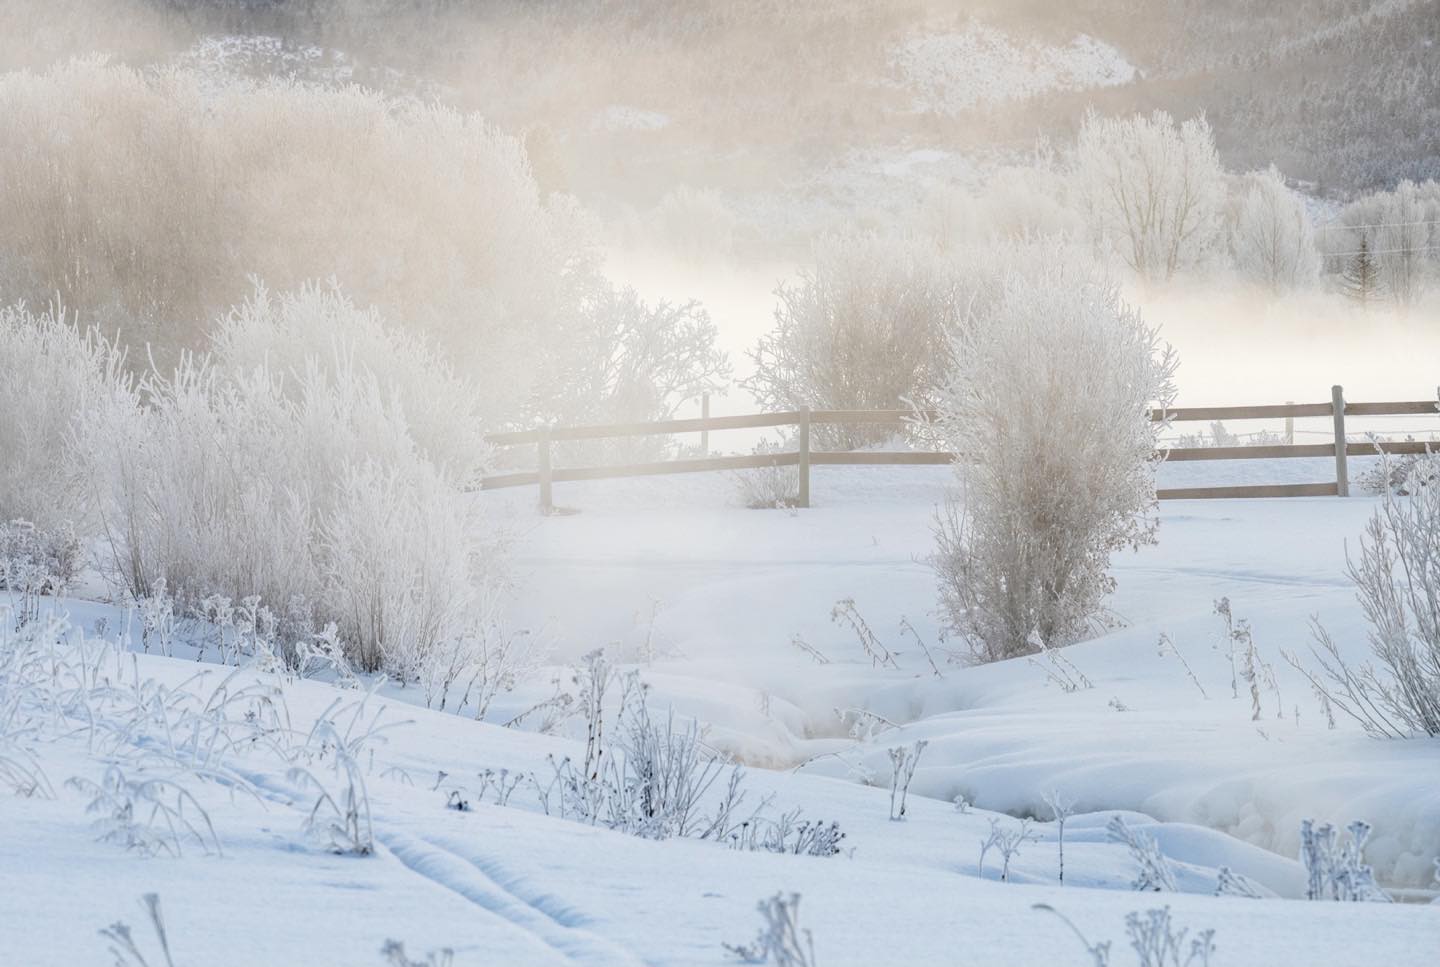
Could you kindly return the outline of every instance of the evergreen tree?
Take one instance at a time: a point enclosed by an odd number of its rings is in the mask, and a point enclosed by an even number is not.
[[[1342,291],[1348,297],[1365,307],[1376,298],[1379,282],[1377,265],[1371,253],[1367,234],[1362,234],[1359,247],[1345,267],[1342,277]]]

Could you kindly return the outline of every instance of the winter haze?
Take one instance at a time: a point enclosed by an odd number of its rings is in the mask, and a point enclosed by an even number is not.
[[[5,0],[0,23],[0,962],[26,967],[717,965],[1063,965],[1182,967],[1428,965],[1440,950],[1440,143],[1440,3],[1435,0],[815,0]]]

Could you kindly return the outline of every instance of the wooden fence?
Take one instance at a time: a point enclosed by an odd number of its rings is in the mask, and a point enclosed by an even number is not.
[[[953,461],[954,453],[933,451],[815,450],[811,448],[811,427],[819,424],[904,426],[917,416],[911,410],[812,410],[710,417],[707,404],[700,418],[626,424],[544,428],[488,435],[486,441],[501,447],[536,445],[536,471],[492,475],[480,481],[483,490],[538,484],[541,511],[553,511],[553,483],[666,474],[792,466],[798,467],[798,507],[810,506],[810,467],[829,465],[944,465]],[[1329,402],[1247,406],[1186,407],[1152,413],[1155,422],[1198,422],[1284,418],[1290,425],[1295,418],[1332,417],[1334,438],[1331,443],[1170,448],[1159,451],[1166,460],[1178,462],[1253,459],[1334,457],[1336,480],[1312,483],[1159,489],[1159,499],[1208,499],[1349,495],[1347,457],[1377,454],[1417,454],[1426,452],[1427,444],[1419,441],[1347,442],[1345,424],[1346,416],[1440,414],[1437,400],[1366,403],[1348,403],[1337,384]],[[552,445],[559,442],[699,432],[701,456],[635,464],[560,468],[552,466]],[[780,427],[798,427],[796,451],[765,454],[709,456],[709,431]]]

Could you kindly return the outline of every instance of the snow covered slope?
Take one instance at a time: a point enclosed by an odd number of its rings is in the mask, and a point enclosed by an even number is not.
[[[448,946],[465,965],[734,964],[721,945],[749,942],[760,925],[756,900],[797,891],[820,965],[1089,963],[1090,958],[1065,923],[1032,907],[1045,902],[1071,918],[1090,941],[1113,940],[1123,964],[1126,914],[1168,906],[1176,926],[1216,930],[1214,965],[1429,965],[1440,942],[1440,906],[1213,898],[1221,865],[1280,898],[1302,895],[1305,874],[1293,857],[1299,820],[1374,822],[1369,858],[1386,884],[1420,886],[1440,839],[1440,743],[1374,741],[1341,720],[1333,731],[1277,652],[1304,649],[1307,615],[1317,614],[1350,649],[1363,642],[1342,570],[1343,547],[1371,510],[1368,499],[1166,504],[1160,546],[1118,560],[1115,609],[1129,625],[1066,652],[1094,687],[1066,693],[1026,661],[972,669],[944,661],[925,566],[930,511],[945,484],[943,471],[819,468],[809,512],[749,511],[735,506],[723,476],[558,486],[557,500],[581,513],[540,519],[523,491],[480,495],[514,532],[521,590],[514,616],[542,629],[555,661],[501,700],[488,718],[502,723],[546,695],[578,655],[600,645],[641,672],[654,706],[708,722],[706,741],[756,766],[742,772],[747,808],[840,825],[841,853],[822,857],[734,849],[713,841],[640,838],[556,815],[551,760],[584,756],[584,723],[576,717],[548,736],[419,708],[417,690],[343,691],[325,683],[118,650],[53,629],[0,637],[0,708],[9,727],[0,758],[44,775],[35,797],[0,795],[0,961],[36,967],[112,963],[98,929],[122,919],[151,964],[163,962],[138,897],[159,894],[175,965],[380,965],[387,940],[402,941],[412,959]],[[1235,698],[1212,607],[1221,594],[1253,625],[1262,658],[1274,666],[1279,692],[1263,691],[1261,721],[1254,721],[1243,682]],[[1136,859],[1104,831],[1115,814],[1160,843],[1177,892],[1135,894]],[[338,855],[329,847],[348,835],[346,761],[367,791],[374,855]],[[926,738],[904,821],[891,822],[889,747]],[[848,597],[900,668],[876,669],[850,630],[830,621],[831,606]],[[106,605],[50,601],[78,627],[120,633],[125,615]],[[1065,886],[1058,885],[1058,832],[1041,800],[1051,790],[1077,802],[1065,833]],[[1018,835],[1022,816],[1034,819],[1002,882],[1000,852],[981,848],[993,829]],[[932,652],[939,675],[898,623],[904,615]],[[179,807],[177,827],[149,818],[156,801]],[[1195,674],[1155,645],[1164,630]],[[708,791],[701,808],[714,809],[722,782]],[[826,663],[791,643],[797,633]]]
[[[1302,677],[1283,659],[1282,650],[1308,661],[1311,617],[1317,615],[1352,657],[1364,657],[1366,631],[1344,569],[1345,544],[1356,541],[1374,505],[1367,498],[1166,502],[1158,546],[1114,560],[1119,587],[1111,608],[1126,626],[1066,652],[1095,687],[1063,693],[1039,666],[1022,661],[972,669],[944,662],[933,580],[926,565],[933,509],[944,496],[944,470],[828,467],[813,471],[814,507],[802,513],[739,510],[723,477],[560,485],[556,499],[582,513],[534,521],[522,495],[507,494],[530,528],[518,547],[524,592],[517,610],[528,625],[548,624],[554,640],[584,649],[620,641],[622,652],[638,658],[642,638],[658,656],[647,672],[659,699],[712,724],[713,740],[752,764],[889,780],[888,747],[921,738],[931,741],[914,788],[947,801],[960,794],[979,805],[1020,815],[1044,815],[1043,794],[1056,787],[1092,809],[1129,809],[1218,829],[1285,856],[1296,856],[1300,819],[1343,823],[1363,817],[1377,826],[1369,856],[1384,881],[1406,887],[1428,886],[1440,845],[1440,741],[1382,742],[1340,717],[1332,730]],[[1223,596],[1252,627],[1261,658],[1273,671],[1276,688],[1262,693],[1262,716],[1254,722],[1245,684],[1233,688],[1230,660],[1214,605]],[[1211,465],[1206,482],[1257,480],[1324,479],[1326,469],[1300,460]],[[899,654],[900,670],[874,669],[852,630],[831,620],[832,606],[849,598],[882,641]],[[848,737],[856,715],[840,720],[836,709],[866,709],[903,727],[856,747]],[[937,657],[939,679],[900,620],[906,619]],[[1186,483],[1194,464],[1163,468],[1162,486]],[[822,665],[791,643],[796,634],[830,661]],[[1161,654],[1161,633],[1175,645]],[[1195,672],[1192,682],[1175,650]]]

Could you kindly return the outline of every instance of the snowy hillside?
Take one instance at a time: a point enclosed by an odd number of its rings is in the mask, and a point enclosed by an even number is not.
[[[1051,904],[1091,940],[1123,943],[1127,913],[1169,907],[1176,928],[1214,929],[1214,965],[1273,965],[1273,950],[1306,965],[1428,964],[1440,938],[1436,907],[1302,902],[1306,872],[1296,861],[1300,821],[1374,824],[1366,856],[1383,884],[1423,900],[1440,835],[1435,741],[1380,743],[1342,719],[1332,728],[1279,652],[1306,652],[1307,617],[1315,613],[1349,649],[1363,646],[1340,549],[1372,509],[1366,498],[1166,504],[1160,546],[1117,561],[1116,610],[1128,627],[1067,650],[1066,669],[1017,660],[975,669],[948,662],[933,619],[931,575],[920,562],[944,472],[824,469],[816,478],[816,508],[798,513],[741,510],[723,476],[561,486],[556,499],[581,513],[537,520],[523,490],[478,498],[508,507],[523,590],[513,615],[541,631],[550,655],[493,704],[484,723],[419,707],[418,689],[340,690],[326,683],[75,643],[80,631],[6,631],[0,700],[29,725],[0,760],[40,778],[36,796],[0,798],[5,942],[37,967],[105,962],[100,927],[123,919],[148,957],[159,953],[138,897],[159,893],[175,965],[244,963],[379,964],[385,941],[401,940],[412,958],[451,947],[455,964],[722,964],[761,927],[756,901],[797,891],[818,964],[948,964],[967,949],[989,964],[1087,963],[1087,953],[1063,922],[1032,905]],[[703,743],[744,761],[742,813],[762,822],[837,824],[844,838],[816,855],[785,855],[697,838],[635,838],[568,814],[555,762],[585,757],[585,717],[555,715],[557,735],[536,735],[538,702],[583,680],[581,654],[599,646],[646,682],[652,714],[703,722]],[[1252,626],[1261,658],[1276,674],[1254,722],[1244,681],[1232,694],[1230,658],[1212,604],[1223,595]],[[1137,858],[1105,831],[1115,814],[1157,841],[1176,892],[1136,894]],[[78,629],[138,639],[138,619],[106,605],[50,601]],[[903,821],[893,821],[889,749],[925,739]],[[829,616],[847,598],[898,667],[876,667],[852,629]],[[1065,886],[1059,886],[1059,836],[1044,799],[1051,792],[1075,804],[1064,834]],[[1213,899],[1222,865],[1255,892],[1293,899]],[[703,828],[723,800],[723,775],[700,797],[696,825]],[[984,843],[993,833],[1025,835],[1009,857]],[[339,853],[373,829],[374,856]],[[194,657],[195,628],[167,648]],[[1056,678],[1081,675],[1091,684],[1066,692]],[[176,810],[171,823],[148,812],[157,802]],[[353,816],[345,796],[364,787]]]
[[[957,32],[922,35],[903,42],[891,55],[903,83],[916,93],[915,110],[951,115],[977,106],[990,106],[1058,91],[1075,91],[1128,83],[1136,77],[1136,70],[1115,47],[1086,34],[1078,34],[1065,46],[1018,39],[996,28],[973,21]]]

